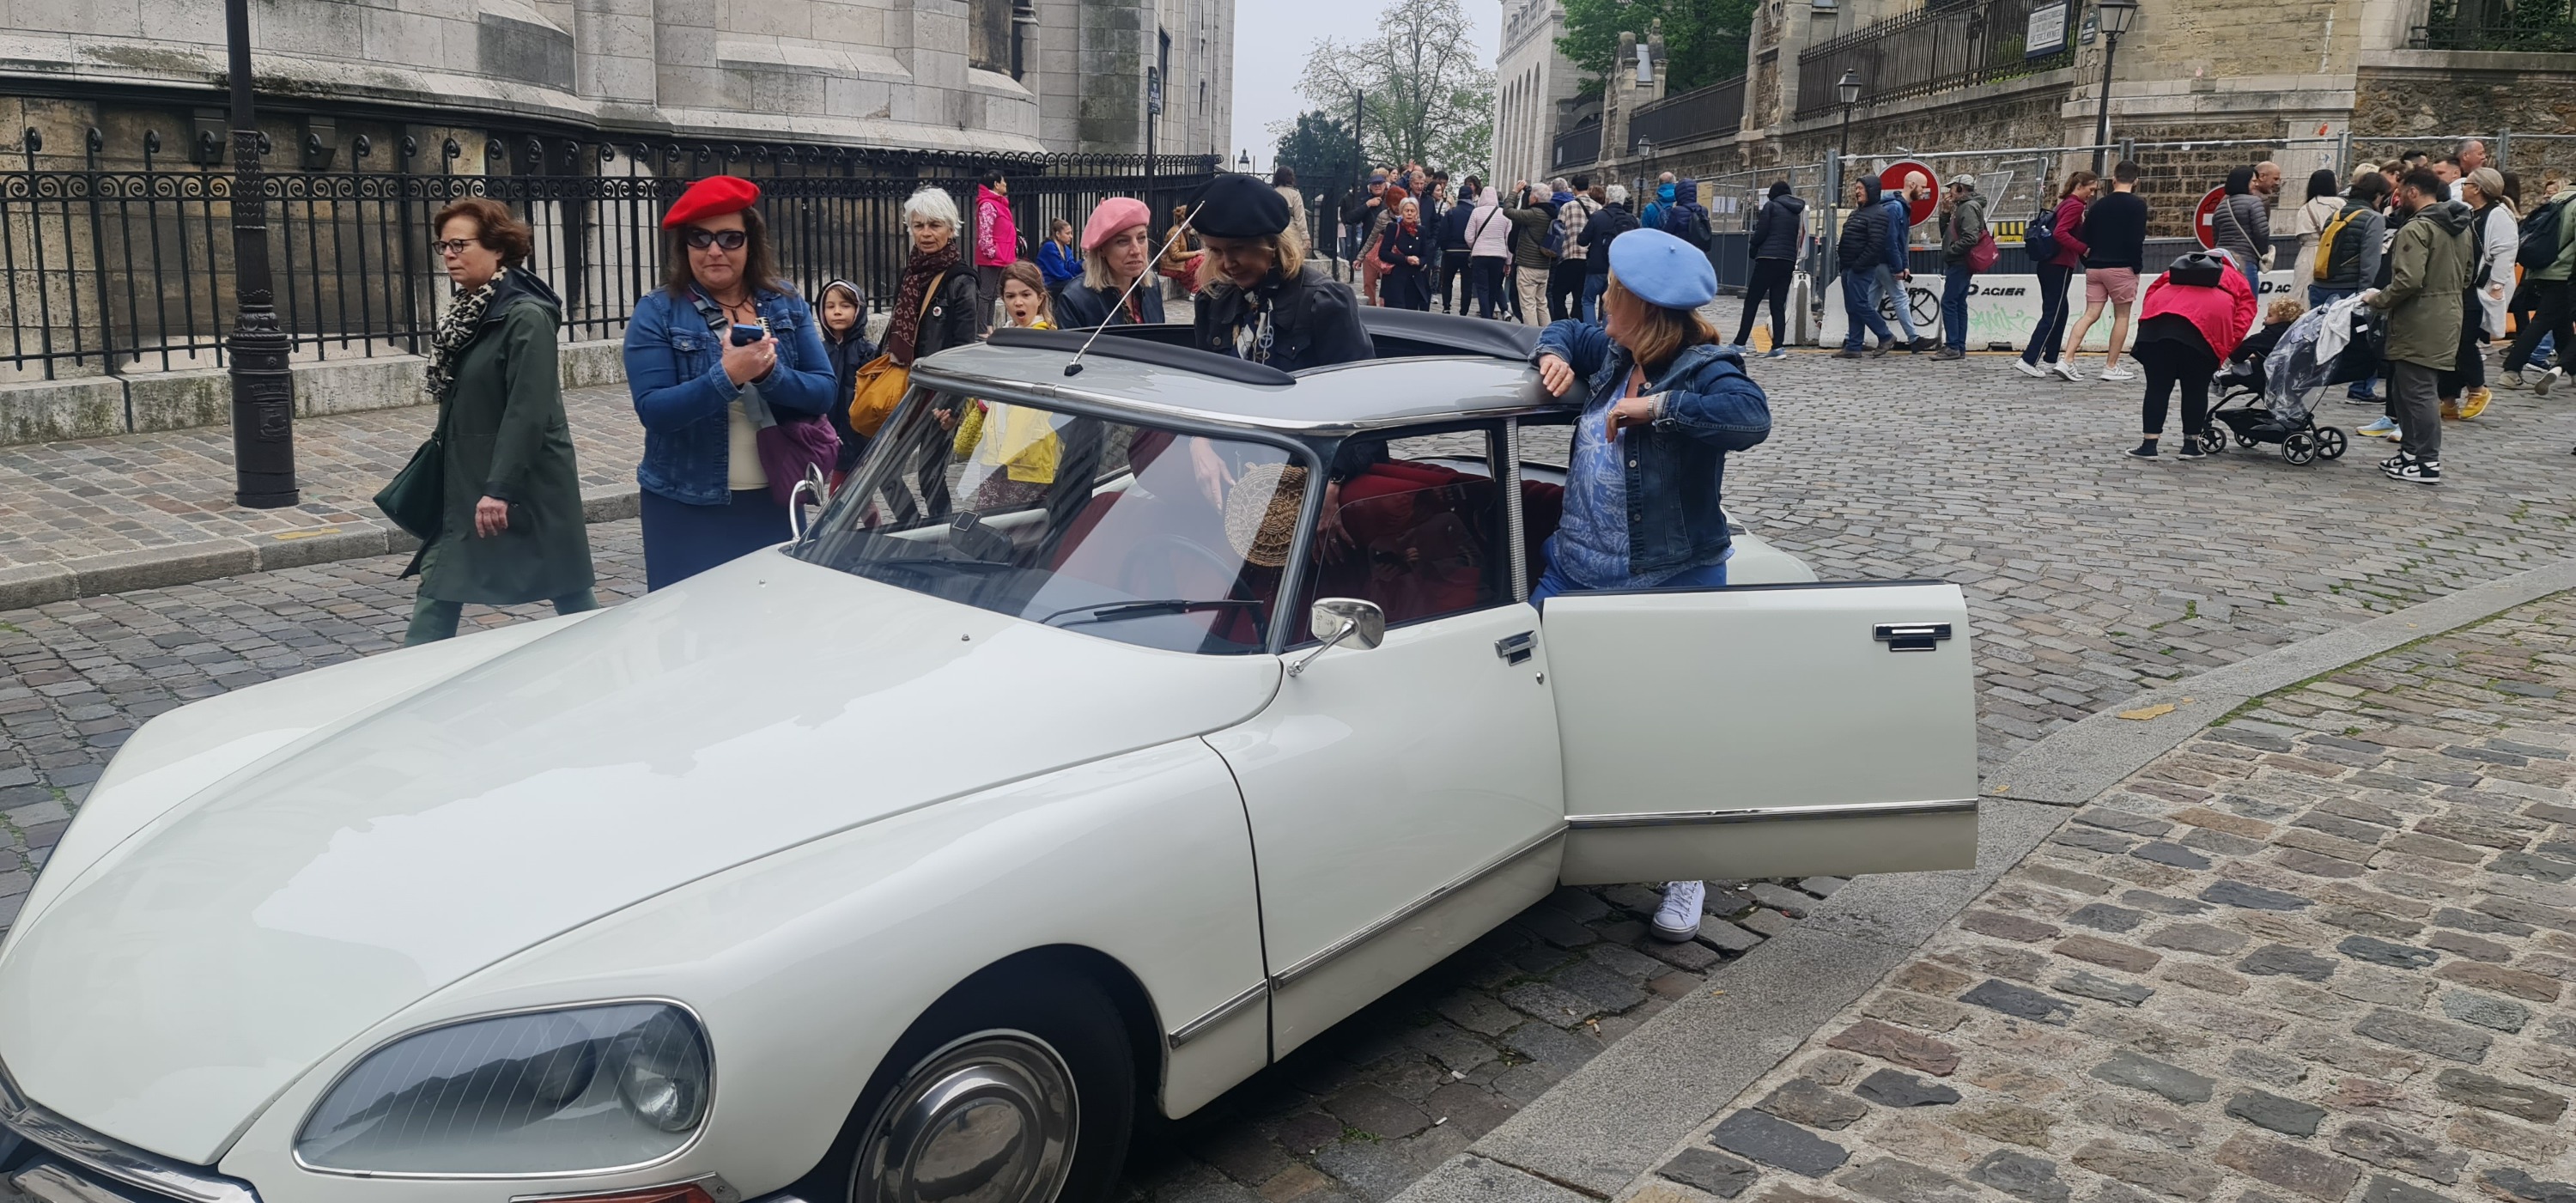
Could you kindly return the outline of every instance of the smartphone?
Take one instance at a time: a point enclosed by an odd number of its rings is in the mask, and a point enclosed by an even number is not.
[[[767,337],[768,333],[764,325],[736,323],[730,327],[730,341],[733,345],[740,346],[755,344]]]

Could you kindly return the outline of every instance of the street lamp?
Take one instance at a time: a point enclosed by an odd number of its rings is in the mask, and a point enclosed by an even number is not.
[[[2110,104],[2114,61],[2119,39],[2132,28],[2137,14],[2137,0],[2097,0],[2097,26],[2105,38],[2105,55],[2100,95],[2098,103],[2095,142],[2094,169],[2097,176],[2104,172],[2108,138],[2108,112]]]
[[[1654,162],[1655,144],[1650,137],[1640,136],[1635,139],[1635,154],[1644,164],[1643,175],[1640,181],[1640,195],[1638,201],[1640,213],[1644,206],[1644,194],[1652,191],[1651,185],[1655,177]]]
[[[253,103],[248,0],[226,0],[231,135],[234,171],[230,205],[235,264],[236,320],[229,340],[232,426],[236,466],[236,503],[247,508],[283,508],[298,504],[293,452],[293,381],[289,365],[290,339],[280,326],[275,310],[258,129]]]
[[[1865,85],[1855,70],[1847,68],[1835,85],[1835,92],[1844,112],[1841,134],[1828,181],[1827,218],[1824,238],[1828,243],[1834,237],[1838,222],[1839,197],[1844,193],[1844,161],[1848,155],[1850,123],[1853,109],[1861,98]]]
[[[1250,152],[1246,149],[1239,152],[1238,164],[1240,172],[1248,174],[1254,172],[1254,163]]]

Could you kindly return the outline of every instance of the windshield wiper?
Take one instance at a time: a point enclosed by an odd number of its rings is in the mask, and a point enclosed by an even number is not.
[[[1138,601],[1073,607],[1048,614],[1039,620],[1043,625],[1055,625],[1057,619],[1077,614],[1086,616],[1066,626],[1116,621],[1134,617],[1171,616],[1194,612],[1237,607],[1253,607],[1256,625],[1260,625],[1258,613],[1262,604],[1258,599],[1230,599],[1202,600],[1172,599]]]

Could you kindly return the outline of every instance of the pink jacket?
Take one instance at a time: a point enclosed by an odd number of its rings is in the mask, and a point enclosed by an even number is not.
[[[989,189],[978,186],[974,264],[981,266],[1007,266],[1017,261],[1018,242],[1015,221],[1006,197]]]
[[[2142,323],[2153,317],[2172,313],[2189,318],[2221,363],[2228,359],[2246,333],[2252,329],[2258,304],[2241,271],[2222,271],[2219,288],[2173,284],[2167,276],[2159,274],[2147,288],[2137,319]]]

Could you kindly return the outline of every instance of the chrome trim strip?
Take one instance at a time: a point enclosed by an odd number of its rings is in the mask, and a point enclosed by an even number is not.
[[[1264,979],[1169,1033],[1166,1046],[1175,1051],[1204,1033],[1209,1029],[1255,1002],[1266,998],[1271,988],[1270,979]]]
[[[162,1157],[89,1130],[36,1103],[21,1101],[12,1083],[0,1124],[67,1162],[77,1170],[96,1174],[125,1186],[154,1192],[191,1203],[259,1203],[258,1196],[249,1184]]]
[[[1329,963],[1397,927],[1415,915],[1540,850],[1564,836],[1568,828],[1558,827],[1440,886],[1382,918],[1272,975],[1268,983],[1273,990],[1282,990]]]
[[[1976,798],[1950,800],[1860,803],[1799,807],[1784,806],[1571,816],[1566,820],[1569,830],[1584,830],[1726,824],[1748,822],[1873,817],[1974,812],[1979,804]]]
[[[1305,437],[1348,436],[1377,430],[1441,422],[1519,418],[1563,411],[1536,386],[1534,371],[1527,379],[1524,398],[1511,403],[1345,420],[1324,420],[1255,416],[1141,400],[1044,380],[989,375],[955,364],[936,364],[926,360],[913,371],[915,386],[1021,401],[1043,407],[1061,403],[1087,404],[1125,415],[1148,415],[1150,420],[1176,420],[1236,432],[1257,432],[1272,436]],[[1488,356],[1461,355],[1432,357],[1479,364],[1503,363]],[[1181,369],[1165,369],[1166,373],[1187,374]],[[1246,389],[1277,386],[1242,385]]]
[[[1502,425],[1502,471],[1499,475],[1506,520],[1507,555],[1512,601],[1527,601],[1531,584],[1523,551],[1525,544],[1525,519],[1520,489],[1521,437],[1521,422],[1505,421]]]

